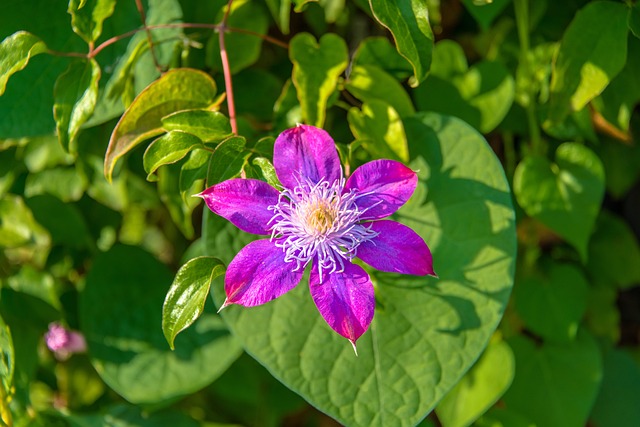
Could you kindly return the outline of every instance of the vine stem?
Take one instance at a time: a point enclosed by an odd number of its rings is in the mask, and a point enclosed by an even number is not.
[[[145,31],[149,47],[150,52],[155,66],[158,71],[162,74],[162,69],[157,58],[154,47],[153,40],[151,36],[151,32],[147,26],[146,21],[146,15],[141,0],[135,0],[136,6],[140,15],[143,27]]]
[[[207,29],[216,31],[220,29],[220,24],[188,23],[172,23],[170,24],[162,24],[150,25],[145,28],[140,28],[132,30],[110,38],[106,40],[88,53],[72,52],[62,52],[49,49],[47,52],[52,55],[58,56],[83,58],[90,59],[95,57],[104,49],[117,42],[132,36],[141,31],[172,28],[178,28]],[[236,32],[251,35],[262,39],[265,41],[286,49],[288,49],[288,44],[275,38],[248,30],[240,28],[225,26],[226,32]]]
[[[220,54],[225,83],[227,103],[230,123],[233,134],[238,134],[233,91],[232,80],[228,58],[225,43],[225,38],[226,24],[231,8],[233,0],[229,0],[227,4],[227,9],[217,31],[219,36]]]
[[[529,4],[528,0],[513,0],[516,22],[520,45],[520,65],[523,69],[526,77],[530,78],[532,74],[529,58],[530,45],[529,34]],[[536,108],[534,101],[535,94],[531,87],[528,89],[528,96],[526,110],[531,141],[532,151],[537,154],[542,154],[543,150],[540,130],[537,119]]]

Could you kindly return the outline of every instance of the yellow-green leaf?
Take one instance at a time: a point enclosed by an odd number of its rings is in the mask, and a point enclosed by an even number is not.
[[[188,109],[207,108],[215,102],[216,86],[212,78],[204,72],[192,69],[183,68],[171,70],[150,85],[137,96],[121,118],[113,131],[105,157],[104,172],[107,179],[111,181],[116,161],[146,139],[163,133],[162,118],[177,111]]]
[[[348,65],[348,53],[347,46],[344,40],[335,34],[327,34],[322,37],[318,44],[312,35],[307,33],[300,33],[291,40],[289,53],[293,66],[292,80],[297,90],[297,95],[302,108],[302,117],[304,122],[319,127],[323,126],[326,114],[326,110],[329,97],[335,90],[338,78]]]
[[[3,40],[0,44],[0,96],[4,93],[8,79],[13,74],[25,68],[30,58],[36,55],[48,51],[44,42],[34,35],[24,31],[19,31]]]

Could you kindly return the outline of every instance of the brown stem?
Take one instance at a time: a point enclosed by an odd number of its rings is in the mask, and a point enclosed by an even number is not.
[[[146,15],[142,4],[142,0],[135,0],[137,8],[141,18],[143,27],[146,33],[147,39],[149,46],[150,52],[153,59],[154,64],[157,70],[162,74],[162,68],[159,63],[159,62],[155,53],[154,47],[153,40],[151,36],[151,32],[146,24]]]

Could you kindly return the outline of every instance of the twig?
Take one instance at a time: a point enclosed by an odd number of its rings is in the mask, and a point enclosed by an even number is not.
[[[224,35],[226,30],[226,24],[233,0],[228,0],[227,9],[221,22],[218,27],[219,40],[221,61],[222,63],[227,99],[228,110],[231,127],[234,134],[238,133],[235,109],[231,74],[229,65],[228,56],[226,51]]]
[[[146,24],[146,15],[141,0],[135,0],[137,8],[141,18],[144,30],[145,30],[150,51],[155,66],[158,72],[162,73],[162,68],[159,63],[159,62],[155,53],[153,41],[150,31]]]

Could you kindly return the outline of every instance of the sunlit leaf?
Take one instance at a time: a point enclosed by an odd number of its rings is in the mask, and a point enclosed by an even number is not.
[[[614,3],[606,1],[590,2],[578,12],[564,34],[557,57],[554,63],[551,85],[551,96],[548,116],[549,122],[559,122],[571,112],[580,110],[592,99],[603,91],[608,84],[622,69],[627,58],[628,8],[622,3]]]
[[[208,257],[198,257],[189,261],[180,268],[166,296],[163,306],[162,326],[165,337],[173,351],[175,336],[195,322],[201,315],[204,309],[205,302],[209,295],[209,291],[212,280],[225,273],[225,265],[216,258]]]
[[[382,25],[389,29],[393,36],[398,52],[412,64],[414,71],[414,75],[410,81],[410,85],[414,87],[420,84],[427,76],[430,67],[434,38],[428,18],[428,10],[425,0],[402,0],[390,2],[385,0],[368,0],[374,16]]]
[[[198,148],[205,148],[202,140],[196,136],[179,130],[173,130],[153,141],[147,148],[143,157],[143,164],[147,177],[148,182],[158,180],[154,173],[162,165],[174,163],[182,159],[192,150]]]
[[[201,110],[187,110],[183,111],[179,111],[162,118],[162,127],[168,131],[181,131],[194,135],[204,142],[220,140],[231,135],[231,128],[229,120],[226,116],[221,113],[215,111]]]
[[[251,153],[245,150],[246,140],[242,137],[231,137],[219,144],[212,155],[207,176],[207,185],[211,186],[222,181],[239,176],[246,161],[250,157]]]
[[[386,37],[370,37],[363,40],[359,45],[353,57],[353,65],[372,65],[382,69],[397,79],[402,80],[407,78],[413,73],[413,69],[410,63],[403,57],[398,52]]]
[[[293,63],[292,81],[295,86],[302,110],[302,117],[304,122],[315,126],[322,127],[326,116],[327,101],[336,88],[337,80],[341,73],[347,68],[348,56],[347,46],[344,40],[335,34],[325,34],[318,43],[310,33],[299,33],[291,40],[289,54],[290,58]]]
[[[398,81],[381,69],[372,65],[366,65],[362,66],[356,66],[352,69],[348,79],[345,83],[345,88],[357,98],[364,102],[369,102],[375,100],[381,100],[391,105],[401,117],[406,117],[412,115],[415,111],[410,97]]]
[[[98,39],[102,32],[103,21],[112,15],[116,4],[116,0],[70,0],[68,7],[68,12],[72,17],[71,23],[74,31],[79,35],[88,43],[93,43]]]
[[[25,68],[31,57],[47,51],[46,45],[37,37],[25,31],[20,31],[4,39],[0,44],[0,96],[4,93],[8,79],[15,73]]]
[[[71,63],[66,71],[56,81],[54,88],[54,103],[53,110],[59,140],[65,151],[75,151],[75,141],[82,125],[86,122],[93,112],[97,101],[98,93],[98,85],[101,74],[99,65],[93,59],[86,61],[76,61]]]
[[[509,387],[513,379],[515,368],[515,362],[513,354],[508,344],[500,340],[492,341],[480,358],[461,380],[443,399],[435,410],[442,425],[449,427],[468,426],[480,416],[498,400]]]
[[[402,122],[397,112],[388,104],[379,100],[373,100],[363,104],[361,110],[354,107],[349,110],[348,117],[349,125],[356,139],[361,140],[364,146],[374,158],[385,158],[396,159],[407,163],[409,159],[409,153],[407,144],[407,140]]]
[[[206,108],[213,102],[216,92],[216,85],[209,75],[201,71],[190,69],[174,69],[165,74],[139,94],[121,118],[113,131],[105,157],[104,172],[107,179],[111,181],[116,162],[124,155],[143,141],[164,132],[161,121],[163,117],[180,110],[200,108]]]

